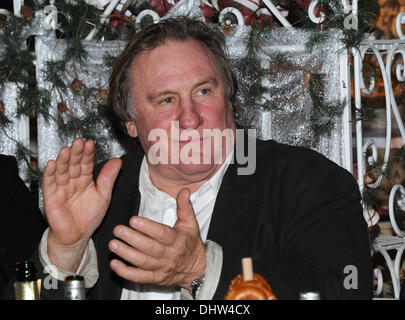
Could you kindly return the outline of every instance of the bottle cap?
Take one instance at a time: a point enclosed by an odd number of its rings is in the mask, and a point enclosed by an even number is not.
[[[74,275],[70,276],[67,276],[64,281],[65,286],[67,286],[70,288],[82,288],[85,286],[84,277],[79,275]]]
[[[300,300],[320,300],[320,294],[317,292],[301,292],[300,295]]]

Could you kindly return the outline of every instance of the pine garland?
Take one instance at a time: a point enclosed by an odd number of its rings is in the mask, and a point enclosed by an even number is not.
[[[301,11],[300,16],[302,21],[300,26],[314,30],[312,35],[307,45],[311,48],[327,39],[327,33],[321,33],[319,31],[336,29],[337,30],[341,30],[343,34],[341,40],[347,49],[356,48],[374,31],[376,31],[376,22],[379,15],[379,5],[377,0],[363,0],[358,2],[357,22],[358,21],[357,29],[353,28],[348,28],[345,26],[345,22],[351,13],[345,13],[343,6],[340,0],[318,0],[318,9],[325,14],[325,20],[314,28],[314,23],[311,22],[306,12]]]
[[[308,94],[312,101],[312,105],[310,119],[310,124],[313,134],[312,139],[300,139],[301,146],[310,147],[315,147],[321,137],[329,135],[335,127],[336,121],[344,110],[345,102],[339,101],[326,101],[325,96],[326,80],[325,74],[314,71],[312,67],[299,65],[293,62],[293,58],[286,54],[277,53],[273,54],[266,51],[262,46],[263,43],[271,43],[270,35],[271,26],[262,23],[253,25],[246,45],[247,49],[246,56],[242,59],[233,62],[238,74],[244,75],[239,80],[239,89],[237,102],[235,104],[236,118],[240,126],[245,127],[247,126],[246,120],[239,116],[242,108],[249,107],[256,107],[265,110],[282,110],[286,103],[293,103],[304,94]],[[290,71],[294,72],[298,71],[302,73],[304,78],[297,82],[293,82],[287,87],[278,89],[277,93],[277,97],[266,98],[270,93],[269,87],[264,85],[259,79],[269,78],[273,83],[282,75]],[[270,66],[268,69],[261,67],[261,61],[260,54],[263,54],[270,59]],[[298,92],[291,97],[286,98],[288,94],[297,87],[301,88]],[[321,65],[314,69],[321,70]],[[322,35],[320,38],[324,39],[328,38]]]
[[[68,68],[74,68],[78,79],[79,77],[78,66],[87,59],[88,54],[82,41],[94,27],[99,31],[95,34],[96,39],[101,37],[101,33],[107,29],[101,23],[100,10],[82,1],[73,2],[64,0],[58,2],[58,39],[65,39],[66,49],[62,58],[57,61],[50,61],[46,62],[45,80],[52,84],[51,91],[38,88],[36,80],[36,72],[33,53],[24,47],[27,31],[32,25],[32,18],[0,14],[0,23],[2,34],[1,41],[5,48],[5,53],[0,61],[0,84],[11,82],[16,83],[18,88],[17,107],[17,117],[25,116],[32,117],[41,116],[46,121],[56,121],[61,139],[68,139],[74,137],[81,137],[94,140],[96,145],[95,161],[105,160],[110,154],[103,148],[106,144],[105,138],[98,135],[96,125],[102,124],[108,127],[113,125],[111,121],[107,120],[101,106],[93,107],[105,102],[107,97],[105,88],[74,87],[65,81]],[[16,157],[19,162],[26,162],[28,170],[25,174],[27,183],[38,183],[42,174],[37,165],[32,165],[36,160],[36,155],[30,150],[14,139],[9,137],[16,145]],[[81,100],[86,113],[83,119],[79,119],[63,101],[62,97],[72,91],[73,95]],[[53,90],[59,94],[61,101],[58,105],[59,114],[55,117],[51,115],[49,108]],[[33,1],[25,1],[25,12],[38,11],[43,9],[46,4],[42,1],[35,0]],[[14,122],[5,116],[4,109],[0,114],[0,127],[7,136],[5,129]],[[116,57],[108,56],[108,64],[112,64]]]
[[[0,38],[6,50],[6,52],[0,60],[0,84],[4,84],[8,82],[15,83],[18,89],[17,102],[18,107],[17,116],[28,115],[35,113],[35,108],[43,102],[48,102],[42,91],[37,89],[36,82],[34,60],[33,54],[25,47],[25,43],[26,30],[30,25],[30,21],[22,17],[18,17],[11,15],[0,15],[0,23],[3,32],[0,34]],[[14,139],[7,134],[7,130],[13,121],[6,116],[5,111],[7,107],[4,103],[1,111],[0,109],[0,128],[7,137],[16,144],[16,159],[20,162],[24,162],[29,166],[32,153],[18,141]]]

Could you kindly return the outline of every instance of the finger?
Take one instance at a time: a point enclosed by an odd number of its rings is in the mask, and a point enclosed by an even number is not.
[[[177,205],[177,212],[178,220],[175,225],[176,227],[181,226],[191,227],[194,228],[198,228],[198,224],[195,215],[190,198],[191,193],[188,188],[184,188],[179,191],[176,199]]]
[[[135,268],[130,266],[125,265],[124,263],[116,259],[114,259],[110,262],[110,266],[114,272],[115,272],[121,277],[130,281],[137,283],[158,283],[160,279],[157,277],[156,272],[148,270],[144,270],[139,268]]]
[[[104,165],[99,174],[97,180],[97,185],[96,183],[97,191],[106,199],[111,199],[111,195],[114,184],[122,165],[121,159],[115,158],[110,160]]]
[[[150,237],[131,228],[121,225],[114,228],[113,233],[116,237],[122,240],[132,247],[136,249],[153,257],[158,258],[162,257],[165,251],[165,247],[161,243],[154,239],[150,238]]]
[[[56,160],[56,170],[55,174],[56,182],[57,185],[64,185],[68,183],[69,179],[69,168],[70,152],[70,148],[66,147],[63,147],[60,151]]]
[[[136,230],[143,233],[148,236],[154,239],[164,245],[168,246],[174,241],[176,234],[175,230],[168,226],[151,220],[143,217],[136,216],[130,219],[130,226]]]
[[[92,176],[93,174],[94,165],[95,145],[93,140],[88,140],[84,145],[84,149],[82,153],[81,166],[81,173],[84,175]]]
[[[46,189],[50,190],[53,187],[55,187],[55,183],[56,181],[55,177],[56,169],[56,162],[53,160],[49,160],[46,165],[43,172],[42,181],[42,186],[44,190]]]
[[[84,144],[84,143],[82,139],[76,139],[73,143],[71,147],[70,157],[69,162],[69,174],[70,178],[76,178],[80,176],[81,172],[81,161],[83,156]]]
[[[130,263],[135,266],[147,270],[156,270],[159,265],[158,260],[129,246],[123,242],[116,240],[112,240],[109,244],[109,249],[114,253]]]

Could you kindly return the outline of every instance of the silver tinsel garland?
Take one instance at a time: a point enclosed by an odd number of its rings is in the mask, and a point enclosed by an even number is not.
[[[17,146],[15,141],[20,141],[21,137],[22,138],[19,132],[18,127],[19,122],[17,116],[17,84],[8,82],[4,84],[0,84],[0,101],[2,101],[4,105],[4,115],[13,122],[6,127],[0,130],[0,153],[10,155],[15,155]]]
[[[339,40],[340,31],[332,31],[327,40],[318,47],[311,53],[306,46],[309,37],[312,32],[300,29],[290,29],[274,27],[261,42],[262,51],[260,55],[262,68],[269,69],[273,58],[278,54],[286,55],[290,64],[302,67],[296,70],[281,70],[271,76],[271,79],[256,79],[270,89],[270,93],[266,98],[270,101],[274,100],[287,102],[281,104],[281,108],[269,111],[259,106],[242,107],[239,115],[245,124],[256,129],[259,138],[265,140],[272,139],[281,143],[298,146],[306,146],[308,140],[314,139],[314,133],[310,121],[311,109],[313,105],[306,81],[307,71],[313,71],[324,76],[323,80],[325,84],[325,104],[333,104],[341,100],[340,85],[340,54],[342,50],[342,46]],[[312,148],[321,153],[338,164],[344,167],[343,132],[342,119],[339,115],[335,121],[334,129],[327,135],[322,136]],[[242,59],[246,54],[246,41],[251,31],[250,26],[238,26],[233,34],[226,37],[231,59]],[[236,74],[239,80],[245,79],[243,74]],[[244,85],[255,85],[253,82],[249,84],[244,80]]]
[[[50,112],[55,119],[58,114],[58,103],[62,101],[67,105],[69,111],[62,115],[66,121],[71,116],[70,111],[76,118],[83,118],[85,114],[86,108],[96,108],[98,102],[94,99],[86,102],[79,95],[74,93],[70,88],[64,91],[52,90],[52,83],[46,80],[46,62],[60,60],[64,55],[66,48],[66,42],[63,40],[56,41],[55,37],[38,37],[36,41],[37,67],[37,78],[38,86],[43,89],[51,90],[51,99]],[[70,84],[77,77],[86,87],[93,88],[100,88],[108,89],[108,80],[110,69],[105,65],[104,58],[105,54],[117,56],[126,44],[124,42],[106,41],[86,41],[85,48],[88,55],[87,59],[83,62],[73,65],[69,63],[66,68],[67,72],[63,76],[65,83]],[[70,139],[64,139],[58,133],[58,122],[51,120],[47,121],[39,115],[38,120],[38,161],[40,168],[44,168],[48,159],[56,159],[59,151],[62,146],[70,145],[74,139],[79,137],[70,137]],[[107,151],[110,157],[122,155],[123,150],[119,144],[115,142],[111,134],[105,126],[100,122],[97,129],[97,135],[104,138],[102,148]]]

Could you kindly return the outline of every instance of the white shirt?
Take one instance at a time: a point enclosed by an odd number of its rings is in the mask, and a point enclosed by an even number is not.
[[[173,227],[177,220],[177,207],[176,200],[168,194],[157,189],[150,180],[148,167],[145,157],[140,168],[139,186],[139,190],[141,194],[141,201],[138,215],[163,224]],[[228,158],[217,172],[195,192],[191,194],[190,198],[196,217],[199,226],[201,238],[205,243],[207,236],[210,222],[216,199],[222,180],[224,174],[229,164]],[[121,300],[176,300],[180,299],[180,289],[177,287],[165,287],[149,284],[128,283],[128,286],[122,290]],[[231,159],[232,154],[227,157]]]
[[[191,194],[190,198],[196,217],[199,226],[201,238],[207,244],[207,262],[205,275],[206,279],[197,297],[199,299],[212,299],[219,281],[222,265],[222,248],[217,244],[206,239],[217,195],[224,175],[233,157],[233,150],[228,156],[226,160],[216,173],[195,192]],[[177,210],[176,200],[168,194],[157,189],[150,180],[148,167],[145,157],[141,165],[139,180],[139,189],[141,196],[140,205],[138,215],[172,227],[177,222]],[[177,287],[164,287],[151,284],[140,284],[127,281],[121,295],[121,300],[167,300],[192,299],[188,291]],[[92,287],[98,279],[97,257],[93,242],[91,238],[76,274],[84,276],[87,288]],[[73,273],[58,269],[51,263],[47,254],[47,242],[48,228],[44,233],[40,245],[40,259],[45,269],[56,279],[63,281],[66,276]]]

